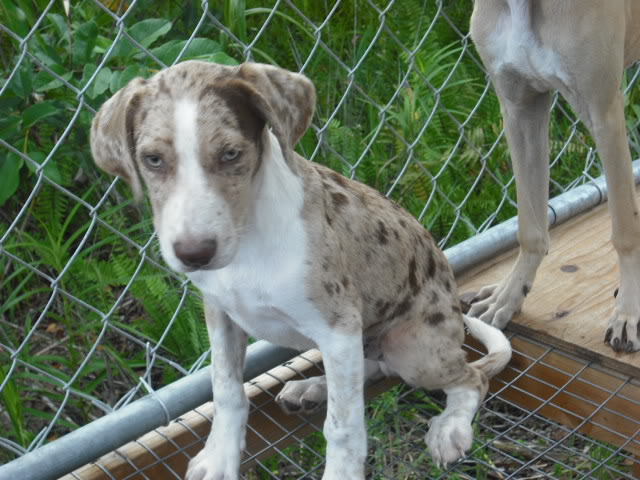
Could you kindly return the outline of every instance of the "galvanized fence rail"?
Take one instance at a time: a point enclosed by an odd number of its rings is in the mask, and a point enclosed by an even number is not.
[[[228,63],[250,60],[274,63],[309,75],[318,89],[318,108],[312,126],[298,148],[303,155],[374,186],[406,207],[434,233],[458,273],[515,244],[515,221],[501,222],[515,215],[515,193],[497,101],[468,35],[470,4],[460,1],[398,0],[310,1],[275,0],[264,5],[252,2],[197,2],[98,0],[79,2],[33,0],[8,3],[0,19],[1,69],[0,182],[0,322],[0,462],[11,465],[54,465],[65,473],[201,404],[208,394],[207,347],[197,293],[187,282],[167,269],[159,258],[156,239],[148,220],[148,208],[130,206],[127,189],[96,171],[89,159],[88,124],[101,103],[134,76],[145,76],[187,58]],[[559,223],[607,198],[594,148],[585,130],[558,96],[552,106],[551,151],[552,200],[550,223]],[[543,435],[529,421],[547,422],[536,412],[522,413],[494,398],[486,405],[478,423],[498,436],[486,446],[489,465],[500,438],[518,441],[515,430],[528,430],[531,440]],[[640,68],[628,71],[624,83],[633,157],[640,152],[637,134],[640,115],[633,102]],[[540,476],[554,474],[535,466],[559,446],[574,453],[565,438],[594,443],[571,428],[560,442],[550,443],[525,462],[515,453],[509,457]],[[412,440],[386,462],[406,465],[405,473],[384,474],[384,465],[375,465],[382,478],[423,478],[410,472],[419,441]],[[254,357],[255,375],[283,360],[288,352],[258,345],[252,350],[279,352],[280,357]],[[307,468],[299,458],[280,452],[295,467],[293,476],[315,477],[320,461]],[[395,418],[421,394],[406,389],[400,395]],[[272,461],[261,474],[279,478]],[[53,471],[44,467],[30,478],[47,478]],[[496,415],[505,423],[498,427],[483,420]],[[632,457],[598,444],[613,456]],[[563,467],[584,474],[583,469],[560,462]],[[304,446],[320,459],[321,448]],[[610,468],[604,455],[600,467]],[[2,191],[16,190],[3,199]]]

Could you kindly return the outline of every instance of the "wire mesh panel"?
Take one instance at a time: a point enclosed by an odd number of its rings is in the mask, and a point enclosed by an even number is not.
[[[209,2],[158,0],[86,0],[82,2],[19,0],[3,3],[0,16],[1,82],[0,95],[0,267],[0,463],[8,462],[208,364],[208,344],[200,296],[185,279],[169,271],[160,258],[147,204],[133,205],[127,187],[95,170],[88,151],[88,131],[93,114],[105,100],[137,76],[146,77],[181,60],[194,59],[233,65],[246,60],[272,63],[307,74],[315,83],[319,101],[312,126],[297,147],[302,155],[370,185],[398,201],[423,223],[446,248],[515,215],[515,193],[498,104],[467,34],[471,5],[465,1],[404,0],[400,1],[339,1]],[[601,175],[590,138],[560,98],[553,103],[551,136],[552,196]],[[638,69],[631,69],[625,77],[626,107],[632,150],[640,152],[637,131],[640,113],[636,105]],[[398,397],[399,407],[428,400],[406,391]],[[399,422],[397,439],[414,440]],[[398,453],[398,466],[415,454]],[[414,414],[428,419],[427,408]]]
[[[444,398],[398,384],[397,380],[387,380],[373,384],[367,390],[368,444],[367,479],[513,478],[635,478],[632,469],[640,467],[640,461],[629,452],[640,452],[640,384],[626,376],[603,371],[591,363],[571,356],[553,347],[517,336],[511,336],[515,352],[511,365],[490,384],[490,392],[474,422],[475,440],[469,455],[449,468],[439,468],[431,460],[424,443],[429,420],[444,409]],[[242,467],[244,480],[273,479],[321,478],[324,467],[324,442],[321,432],[324,414],[308,417],[285,415],[274,400],[285,381],[322,374],[319,352],[311,351],[255,379],[245,387],[251,404],[247,440],[247,450]],[[203,445],[211,425],[212,406],[208,404],[164,427],[62,479],[95,480],[105,478],[181,478],[187,463]],[[586,435],[599,431],[615,443],[597,441]],[[614,431],[607,425],[624,424],[625,433]],[[532,394],[531,383],[543,384],[547,387]],[[595,390],[594,401],[585,398],[585,389]],[[470,354],[474,357],[481,352],[469,346]]]

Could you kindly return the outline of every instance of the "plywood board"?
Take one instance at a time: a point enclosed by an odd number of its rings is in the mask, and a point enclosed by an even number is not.
[[[567,350],[640,379],[640,352],[632,354],[616,353],[604,340],[605,331],[614,307],[614,292],[618,285],[618,273],[617,256],[610,239],[611,235],[611,222],[606,203],[552,230],[551,235],[551,247],[539,270],[532,290],[526,299],[522,312],[513,321],[510,328],[514,331],[562,347]],[[506,254],[469,272],[458,279],[459,292],[477,292],[482,286],[497,283],[507,276],[517,256],[517,249]]]

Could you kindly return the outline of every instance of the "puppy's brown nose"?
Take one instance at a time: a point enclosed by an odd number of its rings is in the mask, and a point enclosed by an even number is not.
[[[207,239],[200,241],[181,241],[175,242],[173,246],[176,257],[186,266],[194,268],[200,268],[208,264],[215,255],[217,247],[217,239]]]

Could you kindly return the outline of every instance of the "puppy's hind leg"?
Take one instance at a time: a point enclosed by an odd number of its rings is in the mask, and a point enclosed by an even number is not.
[[[487,391],[487,378],[481,371],[467,365],[461,377],[453,384],[442,388],[447,396],[445,411],[431,419],[429,428],[425,440],[433,458],[437,465],[446,465],[459,459],[471,448],[473,439],[472,421]]]
[[[388,332],[383,341],[384,361],[389,372],[399,375],[409,385],[430,389],[443,389],[447,395],[447,403],[444,411],[432,419],[425,440],[435,463],[439,465],[445,465],[459,459],[471,447],[473,439],[472,420],[479,405],[486,393],[488,384],[486,375],[479,369],[466,364],[461,346],[464,335],[461,316],[453,314],[436,326],[429,326],[421,319],[396,326]]]

